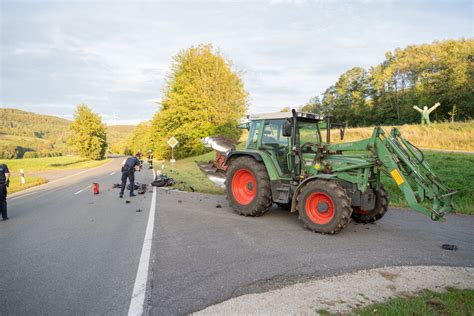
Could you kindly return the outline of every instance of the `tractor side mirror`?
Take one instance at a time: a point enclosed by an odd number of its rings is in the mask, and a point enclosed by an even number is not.
[[[290,137],[292,134],[292,124],[289,122],[285,122],[285,124],[283,126],[283,136],[286,137]]]

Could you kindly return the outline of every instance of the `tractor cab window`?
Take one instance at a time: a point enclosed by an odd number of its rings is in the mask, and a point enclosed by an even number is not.
[[[261,125],[262,122],[260,121],[253,121],[251,125],[248,138],[247,141],[247,148],[250,149],[256,149],[257,147],[257,143]]]
[[[284,125],[287,119],[283,119],[279,120],[267,120],[264,125],[262,139],[262,148],[268,152],[272,155],[274,159],[278,161],[278,164],[283,174],[289,174],[288,158],[290,145],[290,138],[283,135]]]
[[[319,144],[320,142],[320,138],[318,129],[317,122],[303,121],[298,121],[297,138],[297,144],[302,145],[306,143],[314,143]]]

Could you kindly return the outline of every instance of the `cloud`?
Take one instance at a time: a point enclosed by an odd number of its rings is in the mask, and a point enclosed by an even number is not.
[[[341,73],[355,66],[369,67],[382,61],[386,51],[411,44],[429,42],[438,39],[472,37],[472,16],[469,1],[447,1],[404,3],[357,1],[336,2],[310,1],[181,2],[173,3],[151,2],[112,2],[108,1],[88,2],[2,2],[2,20],[1,83],[0,104],[56,115],[70,115],[77,103],[84,102],[107,119],[115,112],[120,119],[136,122],[150,119],[157,110],[173,57],[179,50],[203,43],[211,43],[232,61],[234,69],[241,72],[251,100],[250,112],[266,112],[278,110],[283,107],[301,105],[333,84]]]

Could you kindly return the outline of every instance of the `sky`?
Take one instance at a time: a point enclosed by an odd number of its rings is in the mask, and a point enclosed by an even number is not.
[[[297,107],[306,103],[310,98],[323,93],[345,71],[356,66],[368,68],[383,61],[386,52],[414,44],[430,43],[436,40],[470,38],[474,37],[474,0],[468,1],[354,1],[172,1],[48,1],[0,0],[1,53],[0,58],[0,106],[59,116],[71,119],[78,103],[86,103],[109,124],[135,124],[150,119],[158,111],[173,57],[182,49],[210,43],[231,63],[233,70],[240,73],[249,96],[249,113],[273,112],[287,106]]]

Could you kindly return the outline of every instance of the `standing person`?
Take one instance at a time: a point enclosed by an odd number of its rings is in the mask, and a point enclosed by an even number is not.
[[[129,157],[123,162],[122,166],[121,189],[120,194],[120,198],[123,198],[124,191],[126,186],[127,178],[129,179],[130,189],[130,197],[135,196],[134,192],[133,194],[134,188],[134,183],[135,177],[134,175],[135,171],[140,170],[140,162],[138,158],[138,153],[136,157]]]
[[[150,169],[153,168],[153,154],[151,148],[149,151],[148,149],[147,159],[148,157],[148,162],[150,166]]]
[[[0,213],[1,211],[3,221],[4,221],[8,220],[7,211],[7,203],[6,199],[7,195],[7,188],[9,185],[10,172],[6,164],[0,164]]]

